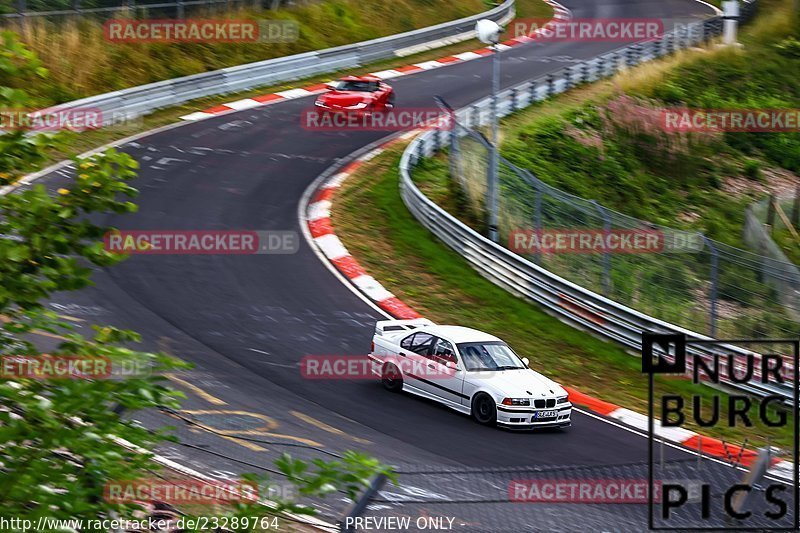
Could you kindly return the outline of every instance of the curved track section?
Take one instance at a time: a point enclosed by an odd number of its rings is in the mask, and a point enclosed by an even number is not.
[[[563,432],[513,433],[484,428],[442,407],[407,396],[386,394],[375,381],[311,381],[301,378],[298,362],[306,354],[366,354],[377,312],[338,281],[303,240],[298,254],[238,256],[136,256],[108,271],[97,271],[94,288],[59,299],[55,307],[66,314],[135,329],[152,342],[147,348],[162,348],[196,364],[197,369],[183,378],[190,396],[189,408],[200,414],[215,410],[222,419],[217,428],[256,412],[265,418],[261,434],[273,440],[317,442],[330,449],[361,448],[395,463],[429,463],[476,466],[570,464],[619,464],[646,459],[646,441],[614,424],[589,415],[575,414],[572,428]],[[141,190],[137,215],[105,218],[102,222],[124,229],[217,229],[300,230],[296,209],[304,191],[323,171],[357,149],[386,135],[372,132],[311,132],[300,128],[299,113],[313,103],[309,97],[184,125],[153,134],[123,147],[141,162],[141,175],[133,185]],[[393,80],[400,108],[433,106],[432,95],[440,94],[457,108],[485,96],[489,86],[490,64],[484,58]],[[506,87],[618,47],[615,43],[529,43],[501,53],[502,84]],[[576,18],[663,18],[666,25],[711,14],[711,8],[691,0],[571,0],[563,2]],[[243,447],[223,439],[208,446],[224,446],[228,455],[253,458],[271,446]],[[66,173],[46,176],[46,183],[54,188],[70,177]]]

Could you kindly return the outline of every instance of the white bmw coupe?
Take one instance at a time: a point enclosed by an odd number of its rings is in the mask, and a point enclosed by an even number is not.
[[[389,320],[377,322],[370,357],[373,363],[373,371],[380,376],[384,387],[391,391],[405,391],[434,400],[463,413],[469,414],[482,424],[516,428],[562,427],[571,425],[571,405],[567,393],[560,385],[528,367],[528,359],[518,357],[512,349],[499,338],[477,330],[464,327],[437,325],[426,319],[411,320]]]

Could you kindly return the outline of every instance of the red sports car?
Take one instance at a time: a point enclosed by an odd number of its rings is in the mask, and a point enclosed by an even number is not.
[[[317,98],[315,105],[322,110],[337,112],[361,112],[368,113],[389,110],[394,107],[395,95],[392,87],[373,76],[347,76],[329,84],[330,91],[322,94]]]

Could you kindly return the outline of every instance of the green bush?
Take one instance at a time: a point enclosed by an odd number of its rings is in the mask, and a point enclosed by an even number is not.
[[[743,170],[745,175],[752,180],[758,181],[762,180],[763,176],[761,171],[762,165],[760,161],[755,159],[747,159],[744,164]]]

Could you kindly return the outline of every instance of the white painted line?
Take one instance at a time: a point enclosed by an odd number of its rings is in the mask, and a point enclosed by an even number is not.
[[[768,473],[772,475],[780,478],[792,480],[794,475],[794,464],[789,461],[782,460],[777,463],[768,469]]]
[[[452,57],[454,57],[461,59],[459,60],[466,61],[482,57],[484,57],[479,54],[469,51],[471,52],[466,52],[458,54],[456,54]]]
[[[369,74],[376,77],[382,79],[389,79],[397,77],[403,75],[403,73],[391,69],[372,73]]]
[[[330,214],[331,202],[326,200],[311,203],[308,209],[308,221],[315,221],[324,218],[329,218]]]
[[[609,417],[616,419],[628,425],[644,431],[648,431],[648,417],[643,414],[624,408],[620,408],[609,414]],[[663,427],[659,421],[655,421],[654,426],[654,433],[665,439],[680,444],[697,434],[695,432],[678,427]]]
[[[420,68],[424,70],[429,70],[441,67],[445,65],[445,64],[439,62],[434,60],[421,63],[417,63],[413,65]]]
[[[195,112],[190,114],[179,117],[182,120],[190,121],[194,121],[201,120],[209,118],[216,116],[210,113],[200,112]]]
[[[349,255],[347,250],[336,235],[329,234],[314,238],[314,241],[328,259],[333,260],[341,258]]]
[[[329,178],[323,188],[336,188],[340,187],[343,182],[348,178],[349,174],[341,172],[336,174]]]
[[[292,89],[284,91],[273,93],[286,99],[290,99],[304,97],[312,94],[311,92],[301,88],[295,88],[297,89]]]
[[[353,284],[355,285],[374,301],[378,302],[395,297],[392,293],[387,290],[378,282],[373,277],[366,275],[362,275],[352,279]]]
[[[225,104],[224,105],[235,110],[251,109],[249,108],[258,107],[264,104],[252,99],[248,98]]]
[[[384,149],[380,148],[378,148],[374,150],[359,158],[358,160],[362,162],[367,162],[374,158],[382,153],[383,153]]]
[[[503,51],[511,49],[511,46],[506,45],[502,44],[497,44],[496,46],[499,51]]]

